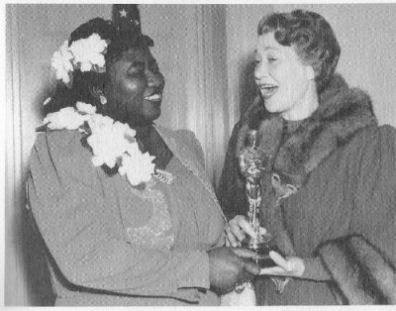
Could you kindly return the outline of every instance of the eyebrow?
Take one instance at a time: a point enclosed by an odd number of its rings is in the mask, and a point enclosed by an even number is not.
[[[266,46],[265,48],[264,46],[264,51],[273,50],[279,51],[279,48],[272,46]],[[259,51],[256,49],[255,48],[254,53],[256,53]]]

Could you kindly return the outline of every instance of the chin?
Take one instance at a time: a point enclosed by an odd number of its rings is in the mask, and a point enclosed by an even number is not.
[[[264,105],[267,111],[271,113],[281,113],[289,109],[290,103],[289,103],[287,98],[279,96],[275,96],[279,94],[277,94],[266,100],[264,100]]]
[[[154,121],[160,117],[161,113],[161,109],[158,105],[158,107],[150,106],[145,106],[144,108],[139,111],[132,111],[128,112],[128,117],[130,125],[131,124],[133,124],[133,126],[144,126],[149,125]]]
[[[146,125],[150,124],[159,118],[161,114],[161,110],[160,108],[153,110],[147,112],[141,117],[142,123],[145,123]]]
[[[157,108],[156,108],[152,111],[151,112],[151,113],[146,116],[146,119],[152,121],[150,122],[154,121],[160,117],[161,113],[161,108],[159,107]]]
[[[264,105],[267,111],[271,113],[278,113],[280,109],[279,110],[279,105],[273,100],[265,100],[264,103]]]
[[[160,116],[161,112],[161,102],[145,102],[144,106],[143,107],[143,111],[142,111],[145,118],[152,121],[156,119]]]

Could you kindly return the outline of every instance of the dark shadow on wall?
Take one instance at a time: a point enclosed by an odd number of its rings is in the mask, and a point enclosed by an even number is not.
[[[22,249],[24,261],[24,270],[26,274],[28,297],[28,306],[53,306],[55,301],[55,295],[51,286],[50,275],[47,264],[45,253],[45,245],[39,233],[34,226],[31,220],[31,211],[28,210],[27,200],[25,192],[25,183],[28,172],[26,172],[23,181],[22,191],[23,195],[22,202],[26,202],[23,206],[21,227],[22,235]],[[39,92],[34,100],[34,104],[36,108],[36,114],[42,117],[42,104],[53,92],[55,85],[53,81],[47,81],[46,86]],[[44,69],[49,71],[51,69],[47,68]]]
[[[254,54],[250,54],[246,59],[244,63],[242,64],[240,72],[240,84],[239,88],[240,100],[240,112],[241,116],[252,103],[257,95],[257,90],[254,77],[254,70],[255,66],[254,59]]]
[[[25,209],[23,215],[23,238],[24,260],[25,268],[27,279],[27,284],[29,303],[30,306],[53,306],[55,301],[55,296],[53,292],[50,280],[50,276],[46,260],[45,253],[44,243],[38,233],[33,226],[30,219],[29,211]]]

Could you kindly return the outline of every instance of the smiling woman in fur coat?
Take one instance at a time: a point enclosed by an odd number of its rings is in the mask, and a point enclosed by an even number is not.
[[[238,159],[244,147],[249,130],[258,130],[257,149],[263,162],[261,183],[262,199],[260,210],[261,223],[272,235],[282,255],[274,251],[269,254],[277,266],[263,269],[256,283],[256,292],[259,304],[279,305],[362,304],[396,304],[396,228],[395,224],[396,202],[396,129],[386,125],[379,127],[368,95],[361,90],[348,87],[343,78],[334,73],[340,54],[340,48],[332,29],[323,17],[312,12],[298,10],[290,13],[272,14],[259,22],[256,55],[255,79],[260,95],[235,127],[230,141],[218,194],[224,210],[230,222],[227,232],[230,245],[238,245],[251,230],[245,216],[248,206],[245,196],[245,182],[239,170]]]

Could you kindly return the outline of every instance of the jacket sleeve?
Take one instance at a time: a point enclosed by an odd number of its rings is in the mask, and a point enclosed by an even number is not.
[[[353,179],[355,188],[353,195],[349,234],[338,239],[327,242],[319,248],[319,254],[324,265],[331,275],[345,303],[354,304],[396,304],[396,246],[395,242],[396,230],[396,142],[396,130],[389,126],[383,126],[378,129],[365,131],[362,135],[356,158],[355,169],[356,175]]]
[[[79,139],[69,139],[61,134],[55,134],[53,139],[46,134],[38,137],[30,158],[30,173],[26,184],[29,203],[36,223],[50,253],[64,277],[72,284],[82,287],[125,294],[163,296],[169,296],[193,301],[197,299],[197,288],[209,288],[209,260],[206,251],[193,251],[179,252],[138,247],[128,242],[119,215],[115,215],[114,210],[104,204],[103,193],[97,177],[98,170],[94,169],[90,161],[90,153],[83,154]],[[76,152],[78,144],[80,149]]]
[[[238,160],[235,155],[235,152],[238,132],[241,124],[237,123],[234,128],[230,139],[219,184],[217,191],[217,195],[221,206],[228,221],[237,215],[247,215],[248,209],[248,205],[245,193],[244,181],[239,172],[239,165]]]
[[[364,141],[362,144],[361,156],[358,160],[356,187],[353,202],[353,208],[351,217],[350,230],[351,234],[360,234],[366,238],[371,244],[376,245],[392,264],[396,267],[396,244],[394,241],[396,234],[396,162],[396,129],[387,125],[379,128],[372,133],[368,133],[363,137]]]
[[[358,235],[352,235],[327,242],[319,248],[319,254],[325,268],[328,272],[335,285],[333,288],[335,293],[344,304],[357,304],[361,305],[374,304],[396,304],[396,271],[394,267],[383,255],[379,250],[362,236]]]

